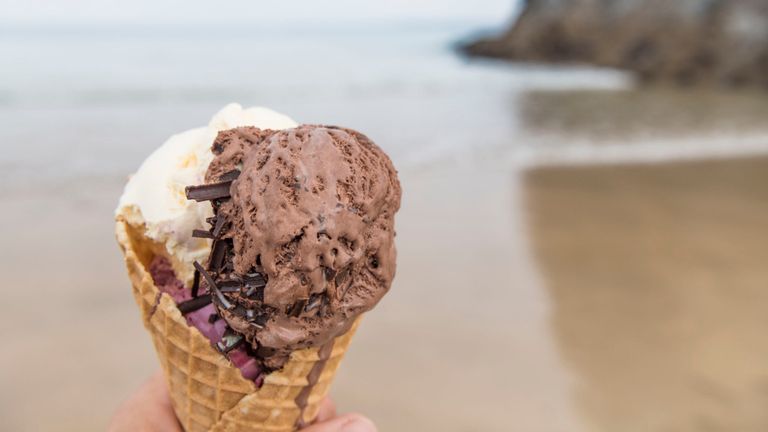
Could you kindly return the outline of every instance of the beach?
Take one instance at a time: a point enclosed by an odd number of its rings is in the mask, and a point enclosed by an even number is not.
[[[764,184],[768,158],[649,165],[535,169],[520,176],[489,161],[474,168],[450,163],[417,172],[401,172],[403,184],[408,186],[398,224],[399,269],[396,284],[375,312],[367,315],[332,390],[341,408],[365,411],[386,431],[437,427],[447,430],[507,430],[510,423],[528,430],[612,430],[630,422],[641,431],[658,424],[684,430],[762,430],[766,424],[761,408],[766,398],[768,348],[762,336],[768,328],[764,261],[767,257]],[[9,269],[6,294],[4,321],[23,324],[23,331],[3,326],[9,354],[2,359],[4,430],[102,430],[114,407],[145,377],[158,368],[150,340],[142,328],[112,233],[113,199],[123,185],[72,185],[67,199],[41,201],[35,193],[5,201],[3,262]]]
[[[398,270],[391,292],[364,319],[331,390],[340,410],[365,412],[382,430],[509,431],[758,431],[767,429],[768,373],[766,262],[768,258],[768,128],[762,123],[768,104],[761,95],[658,89],[637,91],[628,77],[615,71],[462,61],[449,50],[449,42],[472,24],[413,28],[404,34],[374,29],[357,40],[338,30],[313,39],[308,61],[337,68],[321,68],[315,76],[300,73],[303,60],[290,56],[307,38],[285,36],[280,43],[267,43],[260,32],[225,33],[208,39],[172,32],[151,38],[130,33],[107,34],[92,43],[92,34],[48,35],[30,39],[12,34],[0,38],[0,52],[18,64],[16,72],[0,72],[0,119],[2,201],[0,266],[5,282],[1,332],[6,344],[0,366],[0,430],[103,431],[115,407],[159,367],[148,334],[143,330],[114,237],[113,212],[125,181],[147,154],[172,134],[202,125],[227,102],[275,107],[302,122],[339,124],[364,131],[392,156],[403,186],[403,204],[397,219]],[[82,60],[96,48],[123,66],[110,76],[79,69],[75,60],[60,81],[33,67],[47,52]],[[257,58],[233,58],[213,67],[191,53],[218,48],[224,60],[244,47],[288,61],[292,68],[262,68]],[[138,64],[157,66],[140,76]]]
[[[767,427],[764,407],[768,399],[768,345],[764,336],[768,328],[768,294],[766,290],[768,249],[768,189],[768,157],[749,159],[711,160],[681,163],[545,169],[528,172],[526,180],[533,247],[552,302],[552,327],[558,350],[577,381],[572,390],[573,399],[591,430],[761,431]]]

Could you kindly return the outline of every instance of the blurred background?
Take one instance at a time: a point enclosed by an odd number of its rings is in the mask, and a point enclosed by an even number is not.
[[[768,15],[763,0],[542,0],[248,1],[0,0],[0,216],[2,295],[0,377],[0,429],[10,431],[102,431],[115,407],[158,367],[148,334],[143,330],[113,234],[113,211],[128,175],[171,134],[202,125],[227,102],[269,106],[302,122],[339,124],[363,131],[392,156],[404,187],[403,207],[397,218],[399,266],[393,290],[361,326],[332,391],[341,410],[358,410],[372,417],[383,431],[768,431]]]

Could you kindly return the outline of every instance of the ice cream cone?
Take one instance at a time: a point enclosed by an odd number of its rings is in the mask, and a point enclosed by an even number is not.
[[[151,336],[168,383],[174,409],[186,432],[209,431],[291,431],[304,424],[311,423],[317,416],[320,401],[325,397],[342,358],[359,322],[359,318],[348,332],[335,338],[332,343],[320,348],[311,348],[294,351],[282,369],[267,375],[259,389],[210,344],[209,340],[195,328],[188,325],[172,299],[157,288],[147,268],[154,256],[165,248],[143,236],[141,227],[134,227],[118,214],[116,226],[116,236],[123,252],[135,299],[141,310],[142,319]]]

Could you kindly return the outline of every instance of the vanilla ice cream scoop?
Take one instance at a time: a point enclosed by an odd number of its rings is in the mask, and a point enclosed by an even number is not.
[[[200,203],[188,200],[185,195],[185,186],[204,183],[206,170],[213,158],[211,147],[219,131],[245,126],[277,130],[295,127],[297,123],[289,117],[266,108],[257,107],[244,109],[238,104],[229,104],[213,117],[208,126],[189,130],[171,137],[144,161],[137,172],[130,178],[120,199],[116,214],[120,215],[133,226],[143,226],[147,237],[164,246],[172,260],[177,274],[183,282],[192,278],[194,261],[203,261],[210,252],[210,240],[192,237],[193,230],[204,225],[205,219],[213,215],[210,203]]]

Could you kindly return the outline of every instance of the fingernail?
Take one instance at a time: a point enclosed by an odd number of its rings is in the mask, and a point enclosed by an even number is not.
[[[359,416],[355,416],[345,423],[343,425],[341,429],[342,432],[376,432],[377,430],[374,424],[368,419],[364,417]]]

